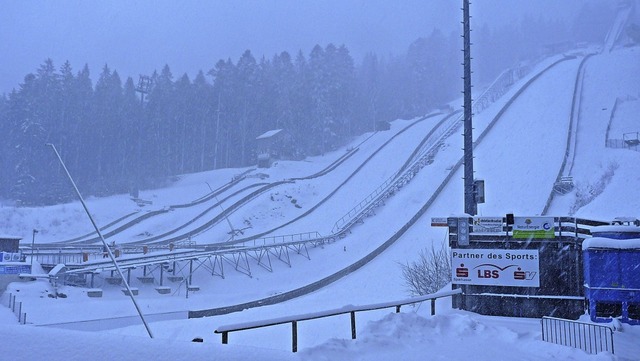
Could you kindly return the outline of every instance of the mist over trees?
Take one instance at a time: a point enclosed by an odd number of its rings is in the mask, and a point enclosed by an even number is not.
[[[461,86],[461,39],[458,33],[445,34],[435,28],[428,36],[414,41],[403,55],[381,57],[370,52],[357,65],[345,45],[315,45],[308,54],[282,52],[271,57],[256,59],[249,49],[236,60],[220,60],[205,72],[201,71],[191,80],[187,75],[173,76],[169,64],[149,75],[153,83],[142,101],[134,78],[122,79],[116,70],[104,65],[96,75],[92,75],[87,64],[77,71],[68,61],[56,67],[53,60],[47,58],[34,73],[26,75],[17,89],[0,97],[0,198],[13,200],[20,205],[50,204],[72,199],[74,195],[48,143],[55,145],[84,195],[99,196],[127,192],[133,189],[157,186],[170,181],[177,175],[220,168],[249,166],[256,163],[255,138],[266,131],[283,128],[289,132],[295,141],[290,153],[300,156],[319,155],[343,145],[356,135],[375,130],[376,122],[423,115],[458,97]],[[472,32],[474,80],[480,84],[490,82],[498,73],[517,62],[538,57],[544,45],[558,40],[601,41],[610,22],[592,23],[587,28],[578,19],[572,24],[527,18],[497,30],[484,25]],[[603,9],[586,4],[578,16],[602,19]]]

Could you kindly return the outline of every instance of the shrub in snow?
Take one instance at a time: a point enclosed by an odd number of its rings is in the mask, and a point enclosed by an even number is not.
[[[433,244],[431,248],[420,251],[418,260],[405,264],[401,264],[403,276],[406,285],[411,296],[418,296],[437,292],[451,282],[451,267],[450,256],[446,246],[443,242],[437,250]]]
[[[611,180],[616,170],[619,166],[616,162],[611,162],[604,173],[598,181],[594,184],[589,183],[582,185],[579,184],[576,188],[575,198],[575,203],[571,208],[569,213],[571,215],[575,214],[578,210],[591,202],[602,193]]]

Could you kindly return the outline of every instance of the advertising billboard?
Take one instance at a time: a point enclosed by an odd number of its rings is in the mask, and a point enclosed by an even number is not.
[[[539,270],[539,250],[484,249],[451,249],[452,284],[466,285],[511,286],[522,287],[540,287]]]
[[[555,238],[555,234],[554,217],[514,217],[513,232],[513,238],[528,239]]]
[[[473,217],[473,233],[503,233],[503,221],[502,217]]]

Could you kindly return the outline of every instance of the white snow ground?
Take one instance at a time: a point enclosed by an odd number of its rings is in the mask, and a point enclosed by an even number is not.
[[[225,279],[197,273],[194,282],[202,288],[186,297],[182,289],[161,297],[151,288],[140,285],[137,299],[148,318],[164,312],[167,320],[150,322],[155,339],[149,339],[129,299],[123,296],[120,287],[103,284],[104,298],[88,299],[84,289],[61,288],[68,298],[48,298],[52,290],[46,282],[14,283],[8,288],[22,303],[29,325],[19,325],[10,310],[0,306],[0,335],[3,353],[15,360],[182,360],[387,360],[393,358],[405,360],[439,359],[448,360],[569,360],[598,359],[640,360],[640,327],[625,326],[615,333],[615,356],[605,353],[591,357],[582,351],[541,342],[539,320],[483,316],[451,309],[449,299],[438,300],[436,317],[429,316],[429,305],[403,308],[403,313],[394,314],[392,309],[358,314],[358,340],[351,340],[348,315],[299,323],[299,353],[291,354],[290,325],[232,333],[228,345],[220,345],[220,336],[212,333],[220,325],[338,308],[350,304],[366,304],[407,298],[399,264],[414,260],[421,248],[446,241],[446,228],[430,228],[430,218],[463,213],[462,170],[455,175],[427,213],[395,244],[363,268],[321,290],[284,303],[216,317],[186,320],[185,311],[234,304],[277,294],[317,280],[356,261],[385,240],[419,208],[461,156],[462,138],[454,135],[438,154],[436,159],[362,225],[356,226],[348,237],[310,252],[311,261],[294,255],[291,268],[275,260],[273,274],[253,265],[253,278],[228,269]],[[550,192],[564,154],[573,85],[579,62],[579,58],[560,64],[534,82],[512,106],[475,150],[476,178],[485,179],[487,203],[479,206],[479,215],[539,215]],[[587,204],[575,210],[575,216],[608,221],[617,216],[639,216],[640,194],[639,151],[604,148],[604,138],[612,106],[617,96],[629,99],[616,114],[611,127],[617,132],[640,131],[634,99],[640,98],[640,48],[633,46],[594,56],[587,63],[575,166],[573,175],[578,189],[593,189],[599,182],[604,185]],[[278,188],[235,214],[230,220],[236,226],[250,217],[255,232],[295,217],[300,211],[282,194],[295,195],[305,211],[348,176],[363,159],[409,121],[395,121],[391,132],[378,133],[365,142],[357,157],[326,176]],[[430,127],[426,122],[418,131],[410,131],[378,155],[336,197],[304,219],[275,233],[279,234],[319,231],[324,234],[342,214],[399,168]],[[78,203],[38,208],[0,208],[0,233],[22,236],[29,244],[33,228],[39,229],[38,242],[66,239],[92,231]],[[142,192],[141,198],[152,199],[154,208],[191,201],[208,193],[207,181],[214,189],[244,170],[230,169],[183,176],[173,187]],[[269,171],[269,181],[312,174],[341,155],[343,150],[300,162],[281,162]],[[90,198],[87,205],[102,225],[138,208],[124,195],[102,199]],[[476,138],[507,99],[508,94],[474,118]],[[554,204],[552,215],[566,215],[576,202],[575,190]],[[224,222],[196,239],[225,239]],[[172,222],[179,225],[191,213],[174,211]],[[45,327],[41,325],[86,320],[101,320]],[[204,337],[204,343],[189,342],[195,337]],[[109,321],[104,319],[123,316],[133,317]],[[613,176],[605,176],[612,166]]]

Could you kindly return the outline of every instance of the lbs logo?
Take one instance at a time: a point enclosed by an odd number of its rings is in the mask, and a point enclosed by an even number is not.
[[[494,264],[482,264],[475,267],[477,273],[476,275],[478,279],[498,279],[502,277],[500,276],[506,277],[510,276],[504,272],[513,267],[518,267],[514,271],[512,275],[514,280],[531,280],[536,276],[536,272],[527,271],[523,271],[522,268],[517,265],[508,265],[504,267],[499,266]],[[457,268],[455,272],[461,274],[464,272],[461,270],[466,270],[468,276],[468,270],[466,269]],[[458,276],[461,277],[467,277],[465,276]]]
[[[501,272],[502,272],[512,267],[516,267],[516,265],[510,265],[503,267],[493,264],[482,264],[475,267],[477,270],[477,277],[480,279],[497,279],[501,277]]]

